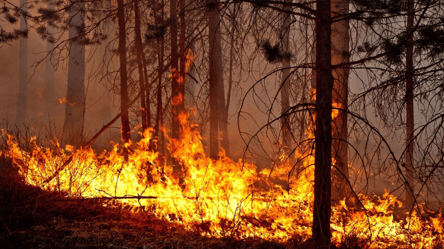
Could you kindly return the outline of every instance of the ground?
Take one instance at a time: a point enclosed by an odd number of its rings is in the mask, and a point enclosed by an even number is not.
[[[105,201],[108,206],[113,204],[108,200],[84,200],[64,197],[63,193],[43,191],[39,188],[25,184],[24,180],[15,171],[8,160],[0,157],[0,248],[7,248],[222,248],[226,249],[233,248],[292,248],[294,243],[283,244],[256,239],[241,240],[232,238],[210,238],[202,236],[198,233],[186,230],[179,224],[173,223],[159,219],[149,212],[135,213],[129,211],[121,205],[114,205],[114,207],[104,207]]]

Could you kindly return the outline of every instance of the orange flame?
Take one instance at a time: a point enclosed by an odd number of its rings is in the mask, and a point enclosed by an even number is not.
[[[67,99],[66,97],[60,97],[62,98],[58,98],[59,102],[61,105],[65,103],[66,103]]]
[[[274,170],[267,169],[260,171],[251,163],[239,161],[235,162],[225,156],[216,161],[207,156],[196,124],[191,123],[187,113],[181,111],[179,119],[182,130],[180,141],[168,138],[171,156],[183,166],[183,185],[179,184],[179,180],[173,175],[173,167],[161,160],[158,152],[150,150],[150,146],[153,130],[150,128],[143,132],[143,137],[139,142],[124,144],[129,149],[126,156],[119,153],[119,145],[115,145],[112,151],[98,155],[91,149],[76,149],[71,146],[54,150],[38,146],[35,139],[31,139],[32,151],[22,150],[11,136],[2,131],[2,135],[8,137],[7,141],[9,149],[2,154],[12,159],[28,183],[49,190],[63,190],[71,196],[92,197],[129,197],[116,200],[130,206],[134,212],[151,212],[159,217],[174,222],[180,222],[188,229],[212,237],[232,236],[240,239],[257,237],[284,242],[296,237],[303,241],[310,239],[312,234],[314,161],[313,152],[296,152],[295,159],[302,159],[301,172],[294,173],[293,165],[285,154],[281,154]],[[355,210],[347,206],[345,201],[332,208],[333,214],[331,218],[332,236],[333,243],[339,245],[349,238],[361,241],[360,247],[373,248],[417,247],[428,248],[444,241],[442,216],[425,219],[420,214],[414,213],[404,221],[395,221],[393,213],[394,206],[401,203],[393,196],[387,193],[381,197],[358,195],[365,211]],[[74,157],[66,167],[60,168],[71,154]],[[313,138],[312,127],[308,127],[307,138]],[[289,189],[281,184],[290,178]],[[58,175],[52,181],[46,182],[54,174]]]
[[[254,165],[241,161],[235,162],[225,157],[215,161],[208,157],[201,142],[202,138],[195,124],[191,124],[186,113],[182,112],[179,117],[183,132],[182,140],[173,140],[169,138],[171,148],[178,148],[170,154],[183,165],[185,187],[182,189],[170,165],[160,165],[159,153],[148,150],[153,129],[147,129],[143,134],[144,138],[139,142],[128,145],[131,149],[126,162],[124,156],[118,153],[119,149],[117,144],[112,151],[98,155],[91,149],[77,150],[71,146],[53,151],[47,148],[39,147],[32,139],[33,150],[29,152],[20,149],[11,135],[7,135],[9,148],[4,154],[13,159],[28,183],[50,190],[64,190],[71,196],[94,197],[138,197],[133,199],[124,199],[118,200],[133,207],[134,211],[148,211],[173,222],[180,222],[191,230],[197,231],[204,235],[217,237],[226,236],[234,236],[238,238],[259,237],[271,240],[287,241],[296,235],[304,240],[311,238],[311,225],[313,209],[313,168],[314,158],[310,155],[297,154],[296,157],[305,157],[303,168],[308,168],[301,174],[295,176],[289,191],[271,181],[269,169],[258,173]],[[367,246],[372,248],[397,246],[428,247],[444,239],[442,231],[443,221],[440,216],[426,221],[416,214],[402,222],[394,221],[392,208],[399,202],[393,195],[386,194],[378,198],[359,195],[367,212],[354,212],[343,202],[332,209],[334,213],[331,220],[334,243],[341,244],[349,235],[367,241]],[[292,166],[283,154],[280,163],[273,172],[273,176],[285,181],[291,173]],[[74,159],[67,167],[58,170],[70,153]],[[153,182],[148,181],[148,168],[150,164],[154,166],[151,171]],[[57,171],[57,180],[44,181]],[[165,175],[158,170],[165,167]],[[145,200],[139,197],[150,197]]]

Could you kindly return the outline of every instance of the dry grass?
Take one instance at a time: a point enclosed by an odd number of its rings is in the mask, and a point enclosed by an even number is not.
[[[141,213],[134,213],[129,211],[123,206],[116,204],[109,200],[86,200],[67,198],[61,193],[44,191],[36,187],[27,185],[11,166],[11,162],[0,156],[0,176],[0,242],[1,248],[225,248],[285,248],[285,245],[256,239],[240,240],[229,238],[206,238],[195,232],[186,231],[181,225],[162,220],[147,212]],[[105,204],[112,207],[104,207]]]

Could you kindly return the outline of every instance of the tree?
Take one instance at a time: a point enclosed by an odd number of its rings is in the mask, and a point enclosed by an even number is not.
[[[135,34],[137,53],[137,59],[139,79],[139,83],[140,91],[142,91],[141,100],[141,107],[142,129],[145,131],[148,127],[146,111],[147,113],[147,103],[149,106],[149,102],[146,101],[145,92],[144,90],[145,88],[144,65],[142,56],[144,56],[143,52],[143,48],[141,36],[140,20],[139,9],[139,4],[138,0],[134,0],[134,8]]]
[[[127,71],[126,48],[126,36],[125,21],[125,17],[124,0],[118,0],[117,2],[118,8],[117,12],[119,31],[119,46],[120,68],[120,84],[121,106],[121,110],[123,111],[128,109],[128,100]],[[129,118],[128,111],[125,111],[121,118],[122,127],[121,129],[123,142],[128,143],[131,139],[130,133]]]
[[[349,11],[349,0],[333,0],[331,3],[331,10],[333,21],[331,34],[332,58],[332,64],[335,68],[332,70],[334,83],[332,96],[334,107],[338,109],[332,113],[337,113],[337,116],[333,118],[333,155],[335,162],[335,166],[332,172],[333,178],[332,200],[336,202],[350,196],[351,191],[349,183],[348,156],[348,124],[347,120],[348,116],[348,89],[349,67],[340,65],[347,65],[349,62],[349,42],[350,38],[349,33],[349,20],[346,18]]]
[[[333,85],[331,61],[331,7],[330,0],[317,0],[315,31],[316,41],[316,84],[315,125],[315,172],[314,195],[313,226],[313,240],[320,248],[324,246],[329,246],[331,237],[330,227],[331,207],[331,167],[332,163],[331,159],[332,131],[332,120],[331,116],[332,110],[332,95]]]
[[[57,104],[57,98],[55,97],[54,86],[55,88],[54,81],[54,68],[55,70],[54,63],[55,65],[54,56],[50,53],[55,49],[54,39],[55,27],[51,23],[47,23],[47,28],[48,38],[46,42],[46,50],[49,54],[46,59],[45,76],[45,83],[43,95],[44,103],[44,111],[43,120],[48,119],[54,118],[55,113],[53,112],[54,108]],[[47,8],[49,12],[54,11],[54,0],[48,0],[47,4]]]
[[[209,29],[209,72],[210,98],[209,102],[210,108],[210,157],[214,159],[218,159],[219,149],[219,129],[221,125],[221,115],[225,108],[225,104],[223,82],[223,69],[222,62],[221,39],[219,7],[216,0],[209,0],[207,5],[209,9],[208,11]]]
[[[281,97],[281,111],[282,117],[281,122],[282,144],[285,150],[289,150],[290,146],[291,138],[291,134],[290,117],[285,114],[290,106],[290,83],[291,85],[290,76],[290,56],[284,56],[290,54],[289,42],[290,26],[291,20],[291,16],[288,12],[292,9],[289,5],[290,1],[286,0],[285,2],[287,5],[282,9],[287,12],[282,13],[283,17],[281,30],[282,44],[282,48],[284,55],[282,62],[282,67],[281,90],[280,89]]]
[[[84,3],[74,1],[70,1],[69,18],[70,22],[69,31],[69,53],[68,76],[68,80],[66,100],[65,119],[63,129],[63,141],[68,144],[75,145],[80,145],[83,135],[85,104],[86,98],[84,80],[85,82],[85,48],[84,44],[85,14]]]
[[[415,201],[413,177],[414,173],[413,163],[414,151],[414,109],[413,105],[414,99],[414,74],[413,55],[414,45],[413,40],[414,18],[415,11],[414,8],[415,0],[408,0],[407,5],[407,26],[406,63],[406,70],[405,74],[406,82],[406,153],[405,161],[406,177],[406,190],[405,205],[408,210],[411,210]]]
[[[17,105],[17,109],[16,124],[22,125],[26,121],[27,113],[27,105],[28,101],[27,96],[27,85],[28,77],[27,73],[28,69],[28,60],[27,37],[20,37],[19,40],[19,89]],[[21,15],[20,16],[20,31],[27,33],[27,22],[26,18],[27,6],[27,0],[20,0]]]
[[[172,131],[172,139],[180,139],[180,124],[178,118],[179,113],[181,108],[180,98],[179,94],[180,94],[178,78],[179,78],[178,72],[179,68],[178,42],[177,35],[178,35],[177,26],[177,22],[176,18],[177,14],[177,0],[170,0],[170,12],[171,24],[170,28],[171,34],[171,66],[172,74],[171,81],[172,79],[171,88],[171,92],[172,90],[171,97],[173,106]]]

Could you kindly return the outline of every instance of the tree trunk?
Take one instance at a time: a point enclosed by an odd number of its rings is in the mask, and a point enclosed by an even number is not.
[[[178,71],[179,70],[178,65],[178,55],[177,22],[176,18],[177,12],[177,0],[170,0],[171,35],[171,58],[172,76],[171,81],[172,79],[172,96],[171,98],[173,102],[173,107],[172,130],[172,139],[179,139],[180,135],[180,126],[179,122],[178,117],[180,111],[179,100],[180,96],[179,96]]]
[[[236,20],[238,12],[238,9],[236,5],[234,5],[230,16],[231,18],[230,43],[229,66],[229,73],[228,84],[227,97],[224,116],[224,121],[226,124],[227,131],[226,132],[226,139],[224,136],[224,141],[226,141],[225,154],[228,157],[230,157],[230,151],[228,133],[228,118],[229,108],[231,100],[231,95],[233,84],[233,77],[234,65],[233,67],[234,57],[235,36],[236,26]]]
[[[208,13],[209,23],[209,64],[210,70],[209,74],[210,94],[210,157],[214,159],[218,159],[219,149],[219,128],[222,128],[221,123],[221,112],[220,108],[225,106],[223,83],[222,58],[221,51],[221,42],[220,21],[220,15],[216,0],[209,0],[208,6],[211,6]]]
[[[149,82],[148,81],[147,62],[145,56],[146,55],[142,55],[143,68],[145,83],[145,87],[146,107],[145,116],[146,114],[147,127],[152,127],[151,120],[150,95],[151,91],[151,87]]]
[[[55,88],[54,81],[54,66],[55,62],[52,55],[48,53],[45,63],[45,82],[43,96],[43,102],[44,100],[43,106],[44,110],[42,120],[44,123],[46,119],[51,120],[57,114],[53,111],[58,108],[58,101],[55,95],[54,86]],[[48,40],[46,42],[46,52],[49,53],[54,49],[54,43]],[[54,0],[48,0],[47,5],[48,10],[54,10]],[[50,25],[47,25],[47,31],[49,35],[53,35],[55,31],[54,27]]]
[[[139,5],[138,0],[134,0],[135,28],[135,33],[137,52],[137,58],[139,78],[139,83],[140,91],[142,92],[141,97],[141,110],[142,126],[142,130],[145,131],[148,127],[147,122],[147,118],[146,114],[147,108],[145,95],[145,91],[144,64],[142,60],[143,52],[142,40],[141,35],[140,19],[139,10]]]
[[[128,105],[128,98],[127,75],[127,71],[126,48],[126,40],[125,19],[124,4],[124,0],[117,0],[118,10],[117,14],[118,18],[119,32],[119,45],[120,67],[120,76],[121,84],[120,88],[121,100],[121,110],[126,110]],[[122,134],[122,139],[125,143],[131,141],[130,131],[128,110],[121,117],[122,126],[121,130]]]
[[[349,175],[348,166],[348,129],[347,125],[348,93],[348,89],[349,67],[343,67],[339,68],[335,68],[332,72],[334,82],[332,95],[334,107],[345,111],[333,111],[334,114],[337,113],[337,117],[333,117],[333,142],[332,146],[333,150],[333,157],[335,161],[335,166],[332,171],[332,201],[337,202],[349,196],[351,192],[351,188],[348,182]],[[343,20],[332,23],[331,38],[331,47],[332,65],[338,65],[349,62],[349,23],[344,17],[349,11],[349,0],[333,0],[331,3],[332,18],[339,18]]]
[[[28,78],[27,74],[28,66],[27,52],[28,54],[27,45],[27,38],[23,37],[20,37],[19,42],[19,90],[17,104],[16,124],[21,125],[26,122],[27,116],[26,112],[27,108],[27,82]],[[20,31],[26,31],[27,29],[26,19],[24,15],[21,15],[20,20]],[[23,11],[27,12],[27,0],[20,0],[20,6]]]
[[[408,9],[407,30],[408,38],[407,42],[406,61],[406,147],[407,145],[406,152],[405,164],[406,174],[406,194],[405,201],[404,205],[406,209],[411,210],[413,207],[415,201],[414,190],[414,182],[413,178],[414,174],[413,162],[414,146],[414,109],[413,104],[414,100],[414,96],[413,92],[414,88],[414,77],[413,54],[414,45],[413,44],[413,36],[414,14],[414,0],[408,0]]]
[[[315,129],[315,174],[314,193],[313,228],[313,241],[318,248],[325,248],[329,247],[331,237],[330,228],[331,206],[331,153],[332,135],[331,131],[332,92],[333,84],[331,66],[331,23],[330,0],[316,0],[317,11],[315,31],[316,39],[316,95],[315,120],[316,124]]]
[[[182,108],[182,96],[180,96],[180,89],[181,87],[179,82],[180,80],[179,64],[178,41],[177,37],[178,33],[177,26],[177,0],[170,0],[170,17],[172,21],[171,24],[171,56],[172,78],[171,76],[172,84],[172,97],[171,95],[173,109],[172,126],[172,138],[178,140],[180,139],[180,128],[179,115]],[[173,158],[173,173],[179,181],[179,185],[183,187],[183,175],[182,166],[177,158]],[[172,150],[177,150],[174,146]]]
[[[282,65],[283,71],[282,69],[281,90],[281,114],[284,114],[288,109],[290,105],[290,58],[286,56],[283,59]],[[289,53],[289,37],[291,17],[289,13],[283,12],[283,20],[281,29],[282,45],[284,54]],[[290,120],[289,116],[283,116],[281,119],[281,127],[282,141],[282,145],[286,151],[290,149],[291,135]],[[291,10],[290,6],[285,5],[284,10],[289,11]],[[286,3],[290,3],[292,1],[286,0]]]
[[[163,126],[163,114],[162,91],[162,76],[164,72],[163,70],[164,64],[163,62],[164,58],[164,38],[160,36],[157,41],[158,63],[158,75],[157,94],[156,116],[154,128],[154,139],[157,140],[157,149],[162,159],[165,155],[163,139],[160,139],[161,132],[160,127]],[[160,11],[160,16],[157,16],[158,11],[155,8],[154,14],[155,22],[157,26],[163,23],[163,16],[164,14],[163,7],[161,7],[159,13]]]
[[[186,61],[185,40],[186,35],[185,34],[186,29],[185,12],[185,0],[179,0],[180,16],[180,38],[179,42],[180,60],[180,65],[179,76],[180,74],[179,83],[179,95],[181,95],[182,101],[180,104],[180,111],[184,111],[184,103],[185,89]]]
[[[83,3],[72,1],[70,1],[71,6],[69,13],[70,18],[69,39],[69,53],[68,76],[68,84],[66,100],[65,118],[63,130],[63,141],[66,143],[77,146],[82,142],[83,136],[85,105],[86,98],[84,81],[85,79],[85,46],[81,43],[82,39],[83,33],[78,31],[84,27],[85,23],[85,16]]]

